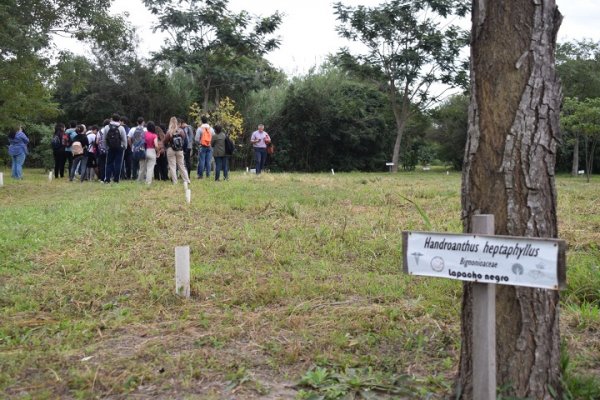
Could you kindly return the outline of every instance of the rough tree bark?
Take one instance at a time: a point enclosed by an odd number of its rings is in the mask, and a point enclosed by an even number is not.
[[[562,94],[559,80],[555,72],[554,55],[557,31],[562,19],[554,0],[474,0],[472,14],[471,61],[471,102],[462,189],[462,207],[465,232],[471,232],[471,216],[478,214],[495,214],[495,234],[557,238],[555,174],[555,157],[559,131],[559,113]],[[551,392],[561,394],[559,365],[560,343],[558,313],[559,292],[497,285],[497,385],[506,389],[503,395],[535,399],[553,399]],[[472,399],[472,308],[472,287],[465,283],[462,308],[462,342],[460,366],[456,389],[462,399]]]

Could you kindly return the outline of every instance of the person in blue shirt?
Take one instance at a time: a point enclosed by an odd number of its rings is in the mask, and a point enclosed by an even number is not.
[[[28,153],[27,147],[29,140],[20,126],[18,130],[11,130],[8,135],[9,141],[9,154],[12,160],[12,178],[20,180],[23,178],[23,168],[22,168]]]

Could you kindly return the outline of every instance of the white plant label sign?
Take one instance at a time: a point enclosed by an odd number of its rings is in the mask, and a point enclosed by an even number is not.
[[[434,233],[424,232],[404,232],[404,270],[411,274],[438,277],[483,283],[489,283],[559,290],[557,289],[564,287],[564,240],[486,235]]]

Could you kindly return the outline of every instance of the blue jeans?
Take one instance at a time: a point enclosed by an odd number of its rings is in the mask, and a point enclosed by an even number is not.
[[[256,175],[260,174],[265,164],[267,156],[266,148],[262,148],[254,147],[256,166]]]
[[[228,178],[228,157],[226,156],[223,156],[219,157],[215,157],[216,170],[215,171],[215,181],[218,181],[220,178],[220,172],[222,168],[224,175],[224,179],[227,180]]]
[[[69,173],[69,181],[73,181],[76,171],[79,171],[81,177],[84,175],[81,173],[81,169],[86,167],[85,166],[84,162],[84,156],[82,155],[78,155],[73,158],[73,163],[71,169]],[[85,162],[87,162],[86,158]]]
[[[12,175],[11,173],[12,178],[19,179],[19,180],[23,178],[23,173],[22,168],[26,157],[26,153],[21,153],[21,154],[13,156],[11,156],[12,160]]]
[[[124,153],[123,147],[118,149],[109,149],[107,153],[106,166],[105,182],[110,182],[111,178],[112,178],[114,182],[119,182]]]
[[[206,177],[210,176],[211,165],[212,155],[212,147],[200,147],[199,160],[197,171],[198,177],[202,178],[204,170],[206,170]]]

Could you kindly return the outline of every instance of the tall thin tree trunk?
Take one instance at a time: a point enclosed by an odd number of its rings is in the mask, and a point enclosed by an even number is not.
[[[471,102],[462,189],[462,203],[464,230],[470,233],[472,215],[487,213],[495,215],[495,230],[497,234],[557,238],[556,199],[554,173],[556,149],[560,131],[558,122],[562,91],[554,68],[554,52],[557,31],[562,18],[553,0],[474,0],[473,5],[471,47]],[[503,395],[540,400],[553,398],[551,391],[561,394],[559,361],[560,341],[558,318],[558,293],[553,291],[498,285],[496,314],[497,342],[497,380],[499,387],[507,388]],[[456,388],[462,399],[472,399],[472,287],[465,283],[463,297],[461,362]]]
[[[589,184],[592,173],[595,149],[597,141],[593,138],[589,140],[586,136],[585,145],[585,152],[586,180]],[[591,141],[590,145],[589,147],[587,143]]]
[[[403,96],[402,104],[398,106],[396,95],[396,89],[392,80],[391,86],[390,99],[396,123],[396,138],[393,150],[392,163],[393,163],[392,172],[398,172],[398,167],[401,143],[407,120],[409,117],[409,102],[407,93],[408,85],[405,89]]]
[[[208,109],[209,100],[211,84],[211,79],[207,78],[204,85],[204,92],[203,107],[202,109],[203,113],[207,113]]]
[[[578,175],[579,165],[579,135],[576,135],[575,140],[575,142],[573,152],[572,169],[572,173],[571,171],[572,176],[576,176]]]

